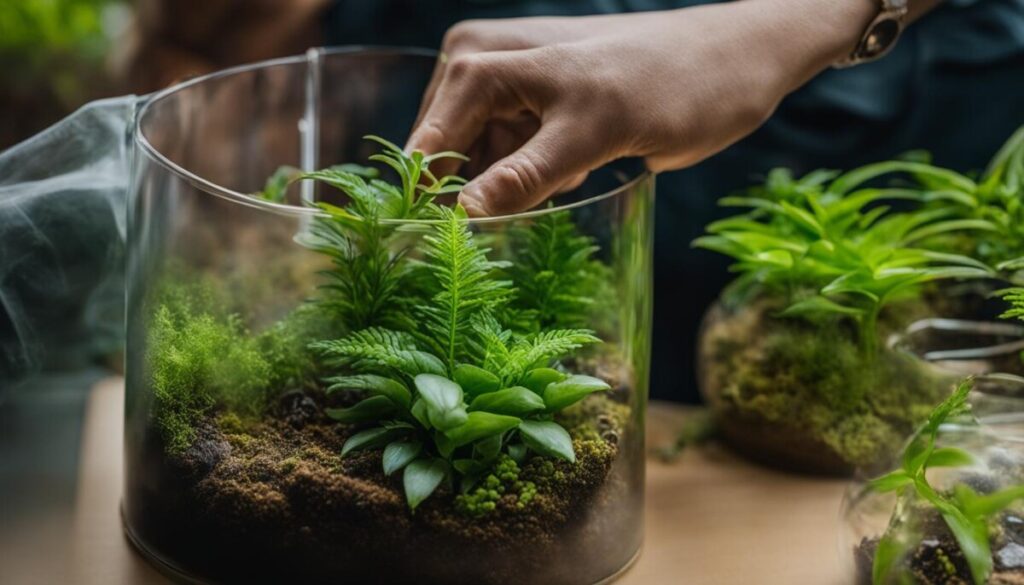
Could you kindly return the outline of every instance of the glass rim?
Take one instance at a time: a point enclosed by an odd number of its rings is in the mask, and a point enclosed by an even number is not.
[[[282,215],[300,218],[329,217],[327,213],[315,207],[285,204],[272,202],[230,189],[198,175],[174,162],[152,145],[142,130],[142,120],[154,105],[179,92],[214,79],[219,79],[263,68],[309,63],[314,55],[318,57],[347,54],[386,55],[405,57],[437,57],[439,53],[431,49],[394,46],[348,45],[344,46],[310,48],[305,54],[266,60],[230,67],[176,83],[150,95],[139,108],[133,126],[133,140],[149,158],[200,191],[243,205]],[[623,180],[622,184],[608,191],[569,203],[537,208],[514,214],[468,218],[469,223],[486,224],[531,218],[582,207],[620,195],[653,177],[655,173],[644,167],[633,176]],[[384,219],[383,224],[430,224],[437,220],[411,219]]]

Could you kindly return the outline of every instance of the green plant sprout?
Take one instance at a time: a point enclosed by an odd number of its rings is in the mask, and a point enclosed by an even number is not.
[[[334,262],[323,301],[353,332],[341,338],[316,342],[310,347],[320,353],[326,366],[344,373],[326,378],[329,394],[341,390],[361,390],[367,397],[349,408],[329,409],[327,415],[342,423],[370,426],[352,435],[342,447],[343,456],[358,450],[384,447],[382,465],[387,476],[401,471],[408,504],[413,510],[446,481],[460,477],[463,491],[468,491],[505,455],[521,461],[529,451],[574,462],[575,454],[570,434],[554,418],[555,414],[591,394],[611,389],[603,380],[555,370],[558,360],[587,345],[601,342],[589,329],[543,327],[523,335],[502,326],[499,317],[508,314],[517,292],[511,281],[501,278],[510,265],[487,259],[488,249],[479,247],[462,208],[449,209],[432,203],[437,194],[458,192],[463,180],[453,177],[435,178],[428,167],[436,158],[458,156],[450,152],[427,157],[418,152],[406,153],[393,144],[371,137],[385,147],[383,153],[370,158],[390,165],[402,179],[400,189],[363,173],[337,169],[299,176],[339,187],[352,201],[344,208],[319,203],[326,216],[315,221],[311,236],[301,242],[330,256]],[[395,251],[400,229],[394,219],[422,220],[424,260],[411,260],[406,249]],[[588,240],[582,260],[594,252]]]
[[[916,163],[895,162],[858,169],[842,175],[820,170],[795,180],[785,170],[773,170],[765,187],[752,191],[748,196],[723,198],[721,205],[752,209],[747,213],[709,224],[709,234],[696,240],[693,245],[733,257],[737,261],[731,269],[742,274],[733,290],[743,290],[757,284],[782,294],[789,304],[782,315],[809,318],[824,316],[850,318],[857,324],[859,341],[869,359],[878,351],[877,318],[884,307],[893,301],[913,296],[922,284],[941,279],[989,277],[991,268],[969,256],[935,251],[917,246],[921,241],[937,235],[989,227],[979,220],[946,220],[951,213],[946,209],[893,212],[884,202],[895,199],[927,200],[937,196],[906,190],[860,188],[864,182],[884,172],[913,169],[947,178],[947,172]]]
[[[879,542],[876,550],[872,571],[874,585],[884,585],[890,582],[898,565],[913,543],[898,535],[897,525],[912,501],[926,502],[937,510],[953,535],[968,564],[974,583],[980,585],[986,583],[993,568],[989,539],[990,520],[1017,500],[1024,498],[1024,485],[1013,486],[990,494],[981,495],[967,485],[957,484],[950,493],[939,492],[929,482],[927,473],[930,468],[971,466],[976,463],[974,457],[961,449],[950,447],[936,447],[936,441],[940,427],[953,419],[969,415],[970,409],[967,398],[974,384],[974,379],[967,379],[961,383],[953,394],[936,408],[910,440],[901,457],[901,467],[871,481],[868,488],[878,492],[897,492],[898,502],[889,529]]]

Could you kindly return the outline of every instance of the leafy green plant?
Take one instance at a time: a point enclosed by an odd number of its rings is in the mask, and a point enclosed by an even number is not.
[[[862,187],[865,182],[890,172],[913,172],[954,182],[952,173],[919,163],[896,161],[857,169],[841,175],[819,170],[796,180],[785,171],[773,171],[767,184],[745,196],[723,198],[722,205],[750,209],[747,213],[712,223],[707,229],[709,234],[696,240],[693,245],[734,257],[733,270],[741,274],[733,290],[748,291],[756,285],[788,300],[784,316],[812,319],[826,317],[850,319],[856,323],[861,346],[869,357],[877,351],[877,321],[882,310],[893,301],[918,295],[922,284],[941,279],[982,278],[993,274],[988,266],[968,256],[938,251],[919,246],[922,241],[943,234],[991,228],[985,221],[949,219],[954,213],[948,209],[894,212],[886,201],[907,200],[921,203],[953,195],[902,189],[881,189]]]
[[[878,585],[889,583],[899,563],[912,544],[900,536],[895,524],[902,521],[900,511],[909,508],[908,500],[926,502],[939,512],[959,546],[967,562],[974,581],[977,585],[986,583],[993,567],[989,538],[990,520],[1017,500],[1024,498],[1024,485],[1019,485],[982,495],[963,483],[957,484],[951,492],[944,493],[935,489],[928,480],[927,470],[939,467],[956,467],[973,465],[976,460],[968,453],[955,447],[938,447],[936,443],[940,427],[954,418],[969,415],[968,395],[973,386],[973,379],[968,379],[960,384],[954,394],[938,406],[908,443],[901,457],[901,467],[871,481],[868,487],[878,492],[897,492],[898,504],[890,528],[878,544],[873,564],[873,582]]]
[[[477,247],[460,209],[435,208],[439,218],[425,237],[430,268],[429,294],[414,306],[414,312],[424,317],[416,333],[375,328],[360,330],[342,339],[319,342],[313,346],[322,352],[328,365],[353,374],[328,378],[329,392],[341,389],[361,389],[369,396],[350,408],[328,410],[328,415],[345,424],[371,423],[371,427],[352,435],[344,445],[343,453],[384,446],[383,467],[388,475],[401,471],[409,507],[415,508],[447,479],[461,476],[463,489],[469,490],[504,452],[521,459],[528,450],[547,456],[576,461],[570,434],[554,420],[554,414],[593,393],[610,389],[607,383],[592,377],[566,374],[550,367],[558,359],[587,344],[600,341],[588,331],[580,329],[550,329],[520,337],[501,328],[493,313],[512,298],[510,283],[498,279],[499,264],[486,259],[486,250]]]
[[[333,314],[335,320],[355,330],[375,326],[401,327],[410,326],[409,293],[415,287],[413,266],[402,261],[407,249],[397,244],[399,222],[423,218],[435,197],[460,190],[463,179],[452,176],[437,178],[429,170],[429,165],[437,159],[462,157],[456,153],[444,152],[428,156],[420,152],[406,153],[399,147],[379,137],[367,136],[383,146],[383,151],[370,159],[381,162],[395,170],[401,181],[400,188],[379,179],[376,169],[347,164],[316,172],[291,175],[289,180],[317,180],[338,189],[349,198],[350,203],[343,208],[323,202],[316,204],[325,216],[314,219],[310,232],[299,237],[299,243],[329,256],[335,267],[324,274],[327,281],[322,287],[321,305]],[[279,192],[280,179],[272,177],[268,189],[273,193]]]

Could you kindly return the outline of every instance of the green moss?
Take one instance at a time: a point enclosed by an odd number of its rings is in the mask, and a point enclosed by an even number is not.
[[[714,337],[711,372],[720,388],[722,400],[743,414],[801,429],[830,447],[844,460],[854,465],[877,463],[880,455],[898,447],[902,437],[923,420],[949,389],[949,384],[911,357],[885,349],[867,359],[854,340],[853,332],[837,323],[832,326],[771,317],[765,312],[758,321],[718,325],[711,333]]]
[[[207,312],[208,300],[202,296],[190,297],[177,290],[156,310],[151,323],[148,344],[148,362],[154,397],[154,418],[170,452],[180,452],[189,447],[195,437],[194,421],[218,404],[243,417],[258,415],[265,403],[265,393],[270,381],[270,367],[236,316],[219,317]]]
[[[500,455],[491,472],[483,479],[479,485],[468,493],[457,496],[455,504],[457,510],[464,515],[477,518],[482,517],[496,510],[500,500],[507,498],[509,504],[518,510],[525,510],[537,497],[537,487],[534,482],[520,480],[521,471],[517,463],[507,455]]]
[[[313,341],[332,337],[335,333],[332,323],[316,305],[304,304],[260,334],[257,338],[257,346],[269,366],[270,378],[270,386],[278,392],[307,385],[316,378],[316,362],[309,346]]]

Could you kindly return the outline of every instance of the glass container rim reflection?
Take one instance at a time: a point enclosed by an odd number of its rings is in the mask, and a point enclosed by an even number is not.
[[[133,138],[137,146],[150,158],[200,191],[243,205],[276,214],[301,218],[328,217],[326,213],[315,207],[293,205],[268,201],[222,186],[187,169],[172,160],[153,145],[143,132],[143,122],[152,109],[162,101],[182,91],[207,82],[270,67],[316,63],[322,57],[346,55],[369,55],[436,59],[439,53],[431,49],[395,46],[350,45],[346,46],[312,48],[305,54],[260,61],[220,70],[177,83],[151,95],[140,107],[135,119]],[[584,207],[600,201],[632,192],[635,187],[651,179],[655,174],[643,165],[639,171],[629,173],[618,186],[609,190],[577,201],[533,209],[514,214],[469,218],[470,224],[488,224],[534,218],[561,211]],[[405,220],[383,219],[384,224],[432,224],[435,220]]]

